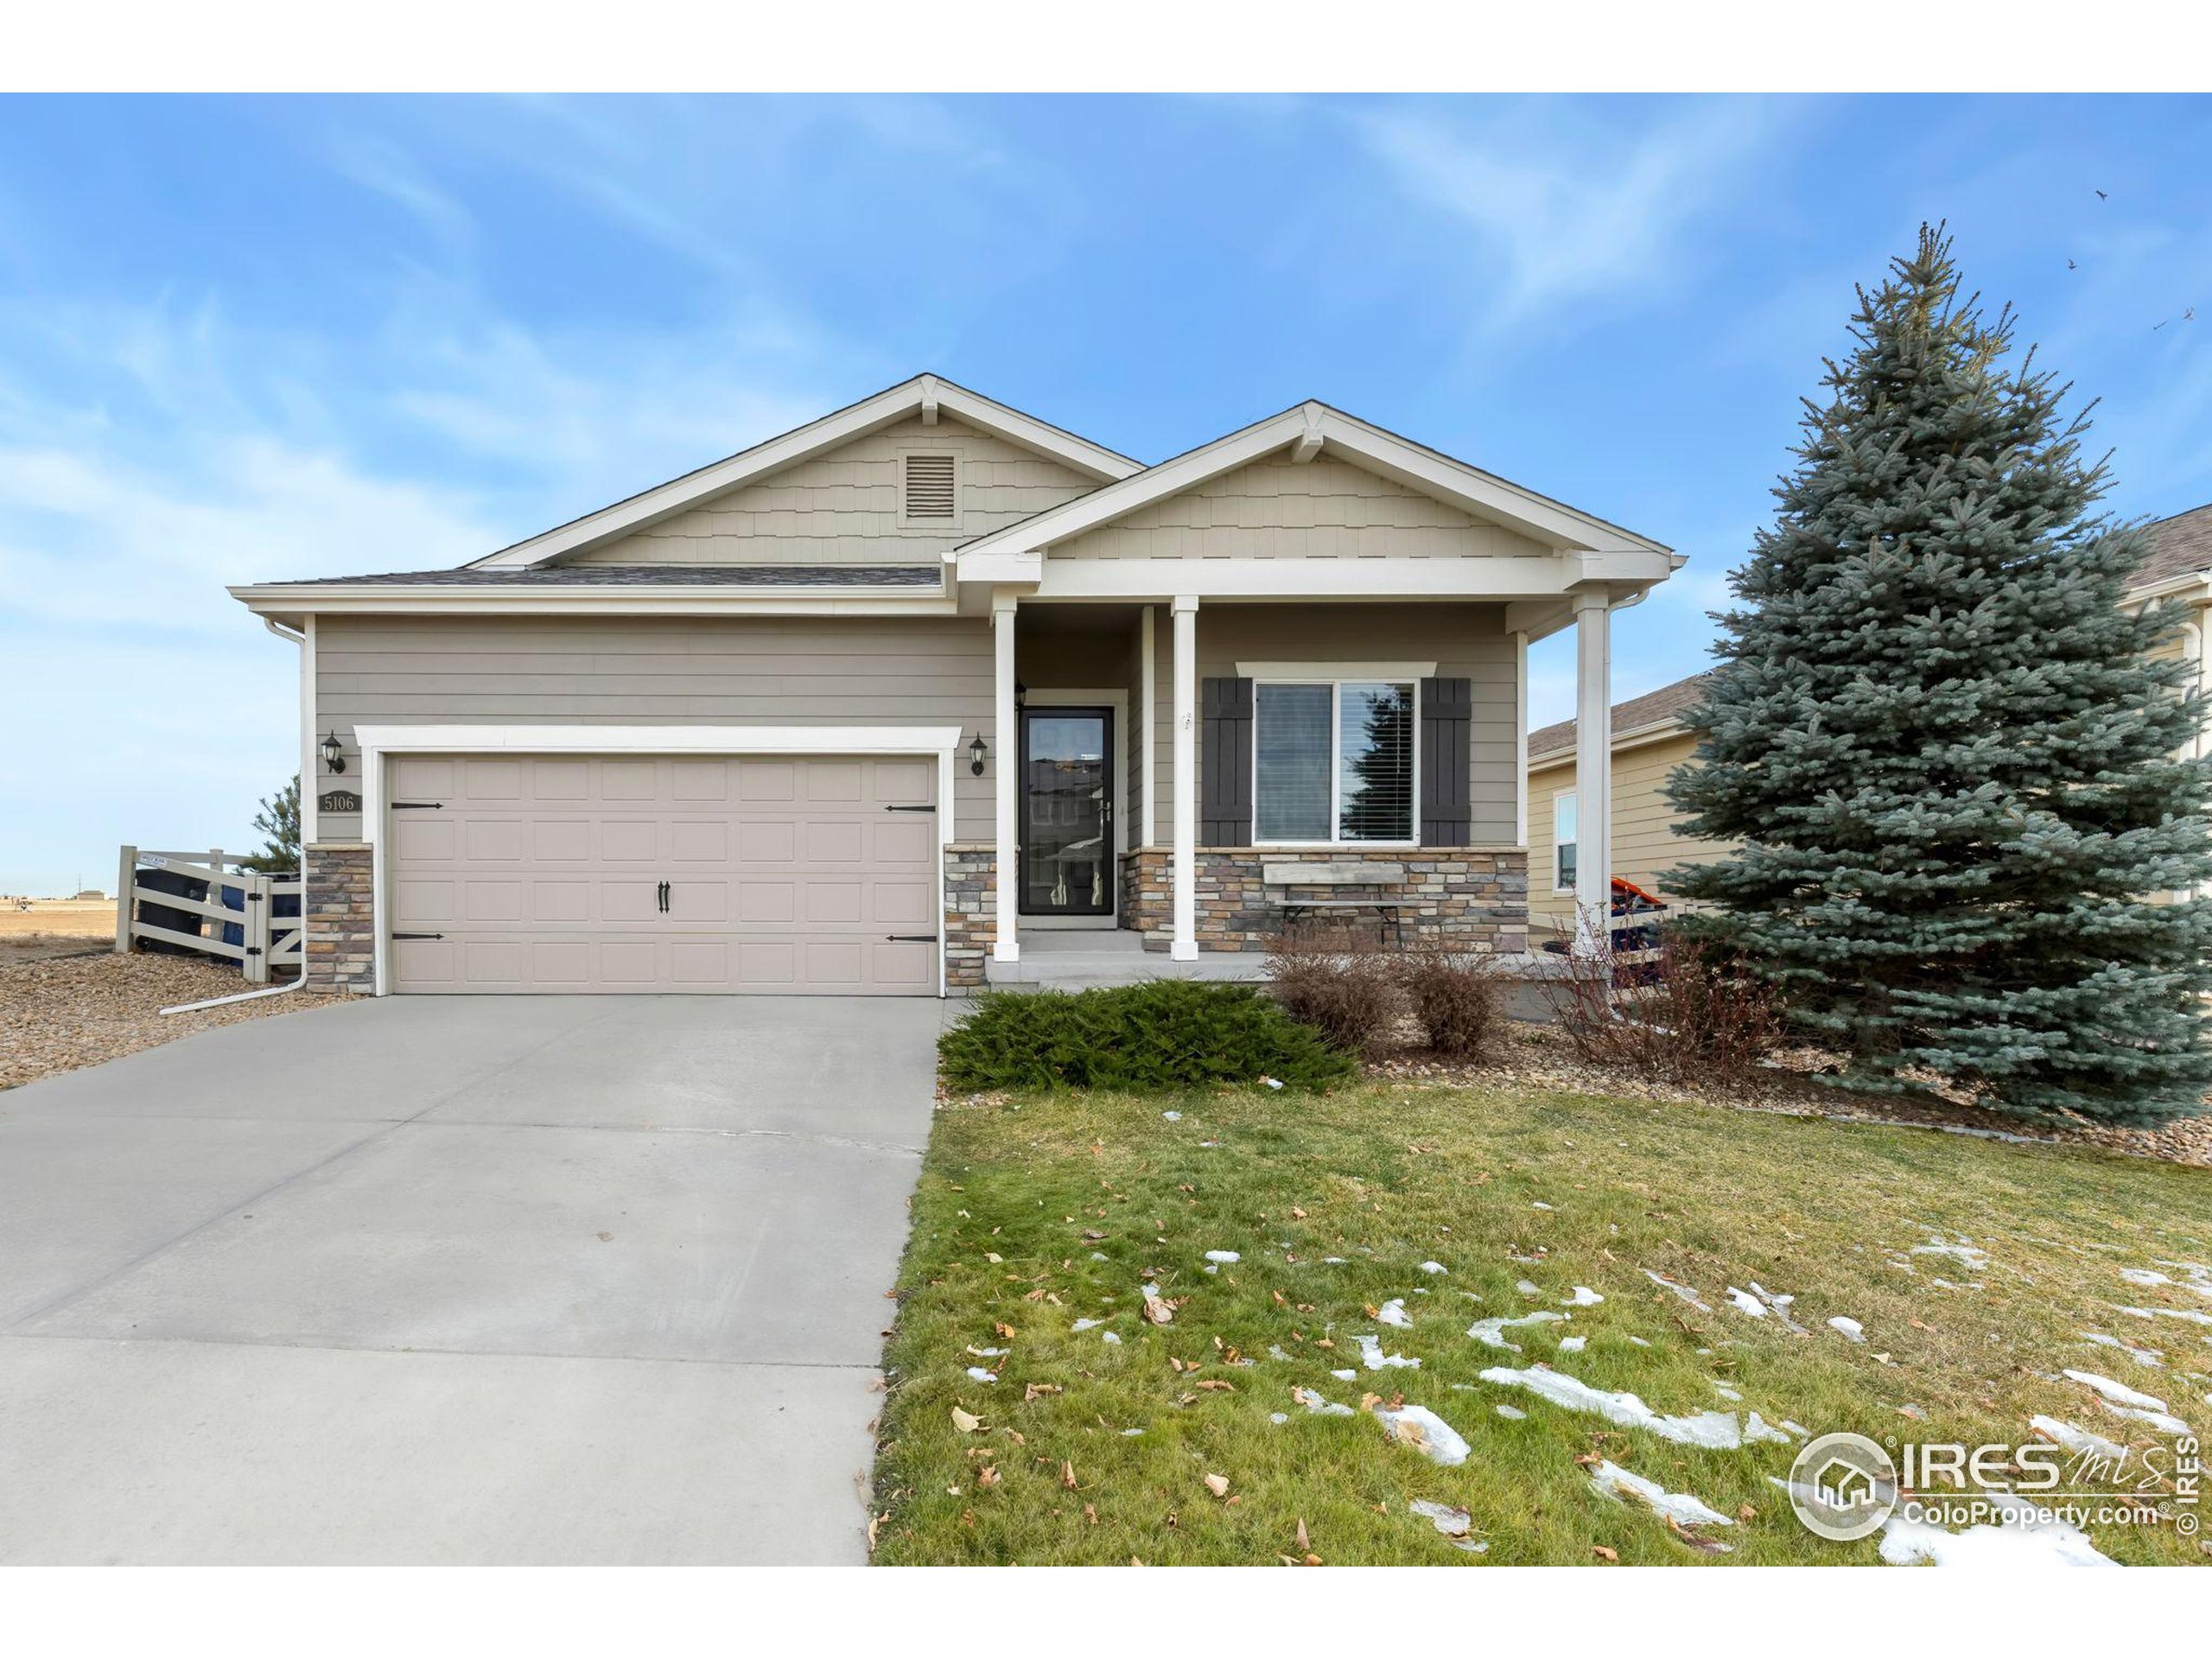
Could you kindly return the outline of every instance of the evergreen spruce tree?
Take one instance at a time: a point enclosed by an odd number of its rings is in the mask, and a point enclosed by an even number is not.
[[[2150,654],[2173,639],[2171,620],[2121,610],[2123,590],[2148,550],[2144,535],[2093,514],[2107,472],[2080,454],[2088,416],[2061,416],[2067,392],[2026,358],[2010,369],[2011,312],[1986,323],[1974,298],[1961,299],[1948,238],[1923,226],[1917,251],[1860,302],[1850,359],[1826,365],[1827,407],[1807,401],[1799,466],[1777,489],[1781,510],[1731,584],[1743,607],[1721,615],[1720,664],[1692,718],[1707,734],[1669,787],[1687,834],[1740,842],[1733,854],[1677,874],[1677,889],[1716,907],[1695,921],[1778,985],[1796,1020],[1847,1057],[1846,1085],[1904,1092],[1933,1072],[2020,1116],[2072,1114],[2142,1125],[2202,1110],[2212,1069],[2198,998],[2211,988],[2212,903],[2183,895],[2212,878],[2212,763],[2184,758],[2204,713],[2185,660]]]

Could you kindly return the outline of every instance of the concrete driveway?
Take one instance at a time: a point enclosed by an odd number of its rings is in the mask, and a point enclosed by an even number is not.
[[[0,1095],[0,1562],[493,1563],[861,1561],[881,1336],[931,1110],[935,1043],[944,1006],[930,1000],[640,997],[397,999],[353,1002],[231,1027]]]

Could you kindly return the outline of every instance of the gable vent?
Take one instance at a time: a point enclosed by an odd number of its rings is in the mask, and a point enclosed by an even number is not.
[[[955,518],[955,458],[950,454],[924,454],[906,456],[904,480],[904,514],[908,520],[949,521]]]

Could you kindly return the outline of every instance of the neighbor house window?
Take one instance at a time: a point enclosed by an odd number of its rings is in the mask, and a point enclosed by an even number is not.
[[[1554,890],[1564,892],[1573,890],[1576,887],[1577,854],[1577,799],[1574,791],[1558,793],[1554,799]]]
[[[1255,841],[1271,843],[1412,842],[1414,838],[1416,688],[1413,683],[1262,682],[1254,685]]]

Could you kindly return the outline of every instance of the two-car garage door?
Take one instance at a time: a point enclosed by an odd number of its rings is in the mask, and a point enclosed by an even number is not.
[[[585,993],[935,994],[938,976],[936,763],[928,758],[517,755],[394,756],[386,766],[389,964],[392,989],[437,993]]]

